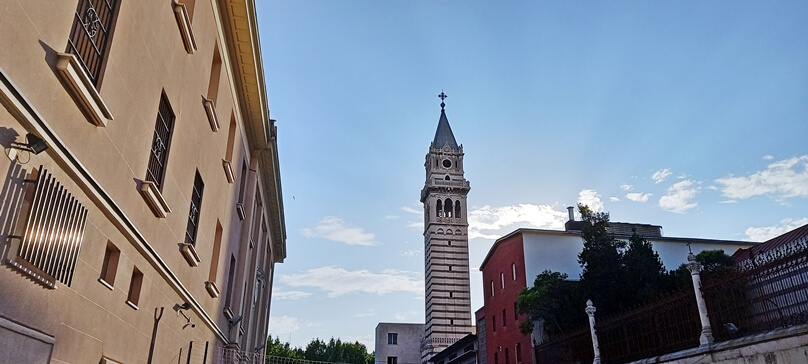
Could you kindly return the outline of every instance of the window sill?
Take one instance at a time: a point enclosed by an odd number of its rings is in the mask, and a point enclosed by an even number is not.
[[[191,25],[190,18],[185,4],[174,2],[174,12],[182,38],[186,52],[189,54],[193,54],[197,50],[197,46]]]
[[[229,320],[233,318],[234,316],[234,314],[231,308],[229,307],[225,307],[223,311],[223,313],[226,319]]]
[[[104,286],[110,290],[114,290],[114,289],[113,285],[105,281],[104,279],[100,278],[98,280],[99,284],[100,283]]]
[[[171,210],[154,182],[148,181],[140,181],[140,192],[144,199],[156,217],[164,219]]]
[[[106,126],[108,121],[113,120],[113,116],[102,99],[89,77],[81,66],[76,56],[69,53],[58,53],[56,67],[58,76],[67,87],[68,91],[77,103],[79,107],[92,124],[102,127]]]
[[[191,267],[197,267],[201,261],[195,249],[194,245],[187,243],[180,243],[180,249],[185,259]]]
[[[7,263],[17,270],[22,274],[33,281],[49,289],[57,289],[56,279],[43,272],[35,266],[22,258],[14,256]]]
[[[207,99],[203,97],[203,105],[210,125],[213,132],[217,132],[220,128],[220,124],[219,124],[217,115],[216,114],[215,105],[213,100]]]
[[[235,179],[235,176],[232,167],[231,162],[228,160],[222,160],[224,170],[228,183],[233,183]]]
[[[207,291],[212,298],[216,298],[219,297],[221,292],[215,282],[211,281],[206,281],[205,283],[205,287]]]
[[[240,220],[244,220],[245,218],[245,213],[243,203],[239,202],[236,206],[237,213]]]
[[[139,310],[139,307],[134,303],[128,300],[127,299],[126,304],[135,310]]]

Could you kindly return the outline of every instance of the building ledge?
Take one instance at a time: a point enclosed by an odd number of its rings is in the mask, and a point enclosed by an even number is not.
[[[213,132],[217,132],[220,128],[220,126],[216,112],[215,107],[213,100],[207,99],[203,97],[203,101],[202,102],[210,125]]]
[[[148,181],[140,181],[140,193],[157,218],[165,218],[171,210],[154,182]]]
[[[192,267],[197,267],[201,261],[197,253],[193,244],[185,243],[180,243],[180,249],[183,256],[188,263]]]
[[[226,176],[228,183],[234,183],[235,179],[235,176],[233,171],[231,162],[228,160],[222,160],[223,164],[224,172]]]
[[[205,287],[207,291],[212,298],[218,298],[221,292],[215,282],[211,281],[206,281],[205,283]]]
[[[108,121],[113,120],[113,116],[101,97],[99,93],[88,76],[75,55],[68,53],[57,53],[57,59],[56,68],[58,76],[66,86],[68,91],[74,99],[79,107],[91,123],[97,126],[105,127]]]
[[[185,48],[188,54],[193,54],[197,50],[197,46],[191,25],[190,18],[185,4],[174,2],[174,12]]]
[[[127,299],[126,304],[135,310],[139,310],[139,307],[134,303],[128,300]]]
[[[245,214],[243,203],[239,202],[236,206],[237,213],[240,220],[244,220],[246,215]]]
[[[110,290],[114,290],[114,287],[109,283],[104,280],[105,279],[100,278],[99,277],[98,282]]]

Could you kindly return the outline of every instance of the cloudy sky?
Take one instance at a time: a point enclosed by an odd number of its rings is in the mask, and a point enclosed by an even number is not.
[[[520,227],[562,229],[567,206],[582,202],[611,213],[613,221],[659,224],[667,236],[761,241],[808,223],[808,47],[808,2],[664,2],[319,1],[258,1],[257,8],[271,115],[277,119],[289,256],[276,270],[269,332],[302,347],[314,337],[361,341],[371,348],[377,322],[424,322],[422,207],[418,200],[425,176],[423,163],[438,122],[441,89],[448,94],[446,112],[458,142],[464,144],[466,176],[472,187],[469,197],[472,310],[482,306],[479,265],[495,239]]]

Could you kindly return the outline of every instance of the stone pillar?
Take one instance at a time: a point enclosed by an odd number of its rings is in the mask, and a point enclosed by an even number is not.
[[[702,328],[699,342],[701,346],[706,346],[712,343],[714,339],[713,338],[711,326],[709,319],[706,305],[701,288],[700,274],[701,264],[696,260],[695,256],[691,251],[688,256],[688,269],[690,270],[698,309]]]
[[[601,364],[600,354],[597,336],[595,329],[595,321],[594,314],[596,310],[591,300],[587,300],[587,306],[585,310],[589,318],[590,329],[594,354],[593,364]]]

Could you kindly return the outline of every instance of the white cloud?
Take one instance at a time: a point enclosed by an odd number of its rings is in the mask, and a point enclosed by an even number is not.
[[[657,171],[652,175],[652,179],[658,184],[664,181],[667,177],[671,175],[672,172],[667,168],[663,169],[661,169]]]
[[[424,225],[423,221],[416,221],[408,223],[407,223],[406,227],[419,231],[423,231],[424,229]]]
[[[620,189],[624,191],[628,191],[632,189],[634,185],[624,184],[620,186]]]
[[[398,215],[387,215],[383,218],[386,220],[394,220],[400,218]]]
[[[412,249],[414,250],[409,250],[401,252],[400,255],[406,257],[413,257],[421,254],[422,252],[421,250],[417,249]]]
[[[566,212],[555,211],[550,205],[520,204],[516,205],[497,207],[485,206],[471,210],[468,215],[469,229],[469,239],[479,238],[492,239],[497,239],[502,236],[502,229],[509,228],[511,229],[525,227],[546,228],[559,228],[563,226],[567,216]]]
[[[309,292],[299,291],[282,291],[275,289],[272,292],[272,299],[283,300],[295,300],[299,299],[306,298],[313,294]]]
[[[678,182],[668,188],[666,195],[661,197],[659,201],[659,206],[665,210],[677,213],[683,213],[697,206],[697,203],[691,202],[697,193],[698,192],[698,188],[692,180],[684,180],[679,182]]]
[[[791,218],[782,219],[779,224],[773,226],[759,227],[750,227],[746,229],[745,233],[747,236],[747,240],[763,242],[804,225],[808,224],[808,218],[795,219]]]
[[[580,190],[579,195],[578,202],[587,205],[594,212],[600,212],[604,210],[604,206],[599,194],[596,190],[592,189],[585,189],[581,191]]]
[[[294,287],[312,287],[328,292],[328,297],[335,297],[351,293],[369,293],[379,295],[396,292],[410,292],[424,295],[424,287],[423,274],[391,269],[384,270],[380,273],[376,273],[365,270],[349,271],[343,268],[331,266],[327,266],[308,270],[300,274],[282,275],[279,280],[284,284]]]
[[[321,219],[315,227],[311,228],[303,228],[302,233],[305,237],[314,238],[321,238],[333,241],[341,242],[350,245],[356,245],[369,246],[376,245],[374,238],[374,234],[364,232],[364,229],[355,227],[346,227],[343,219],[338,217],[329,216]]]
[[[369,310],[364,312],[360,312],[355,314],[355,317],[368,317],[375,316],[376,314],[374,310],[372,309]]]
[[[423,209],[419,209],[407,206],[405,206],[400,208],[402,211],[413,214],[422,214],[424,213]]]
[[[760,195],[769,195],[779,200],[792,197],[808,197],[808,155],[791,158],[769,164],[765,170],[756,172],[746,177],[736,177],[732,175],[715,180],[720,185],[720,189],[723,195],[732,199],[744,199]]]
[[[636,202],[647,202],[649,198],[653,194],[649,193],[644,193],[646,194],[640,193],[635,193],[637,192],[633,193],[629,193],[625,196],[630,200]]]
[[[771,155],[766,155],[762,157],[764,158],[762,159],[767,160],[772,160],[775,158]]]
[[[423,319],[423,313],[420,311],[410,311],[406,312],[399,312],[394,315],[395,319],[398,321],[413,321],[419,319]]]
[[[610,199],[611,202],[619,202],[620,200],[620,198],[613,196],[611,196]]]
[[[735,200],[722,200],[724,201],[720,201],[719,203],[726,204],[735,204],[738,202]]]
[[[300,326],[299,320],[295,317],[285,316],[276,316],[270,315],[269,331],[276,334],[286,333],[290,333],[299,330]]]

